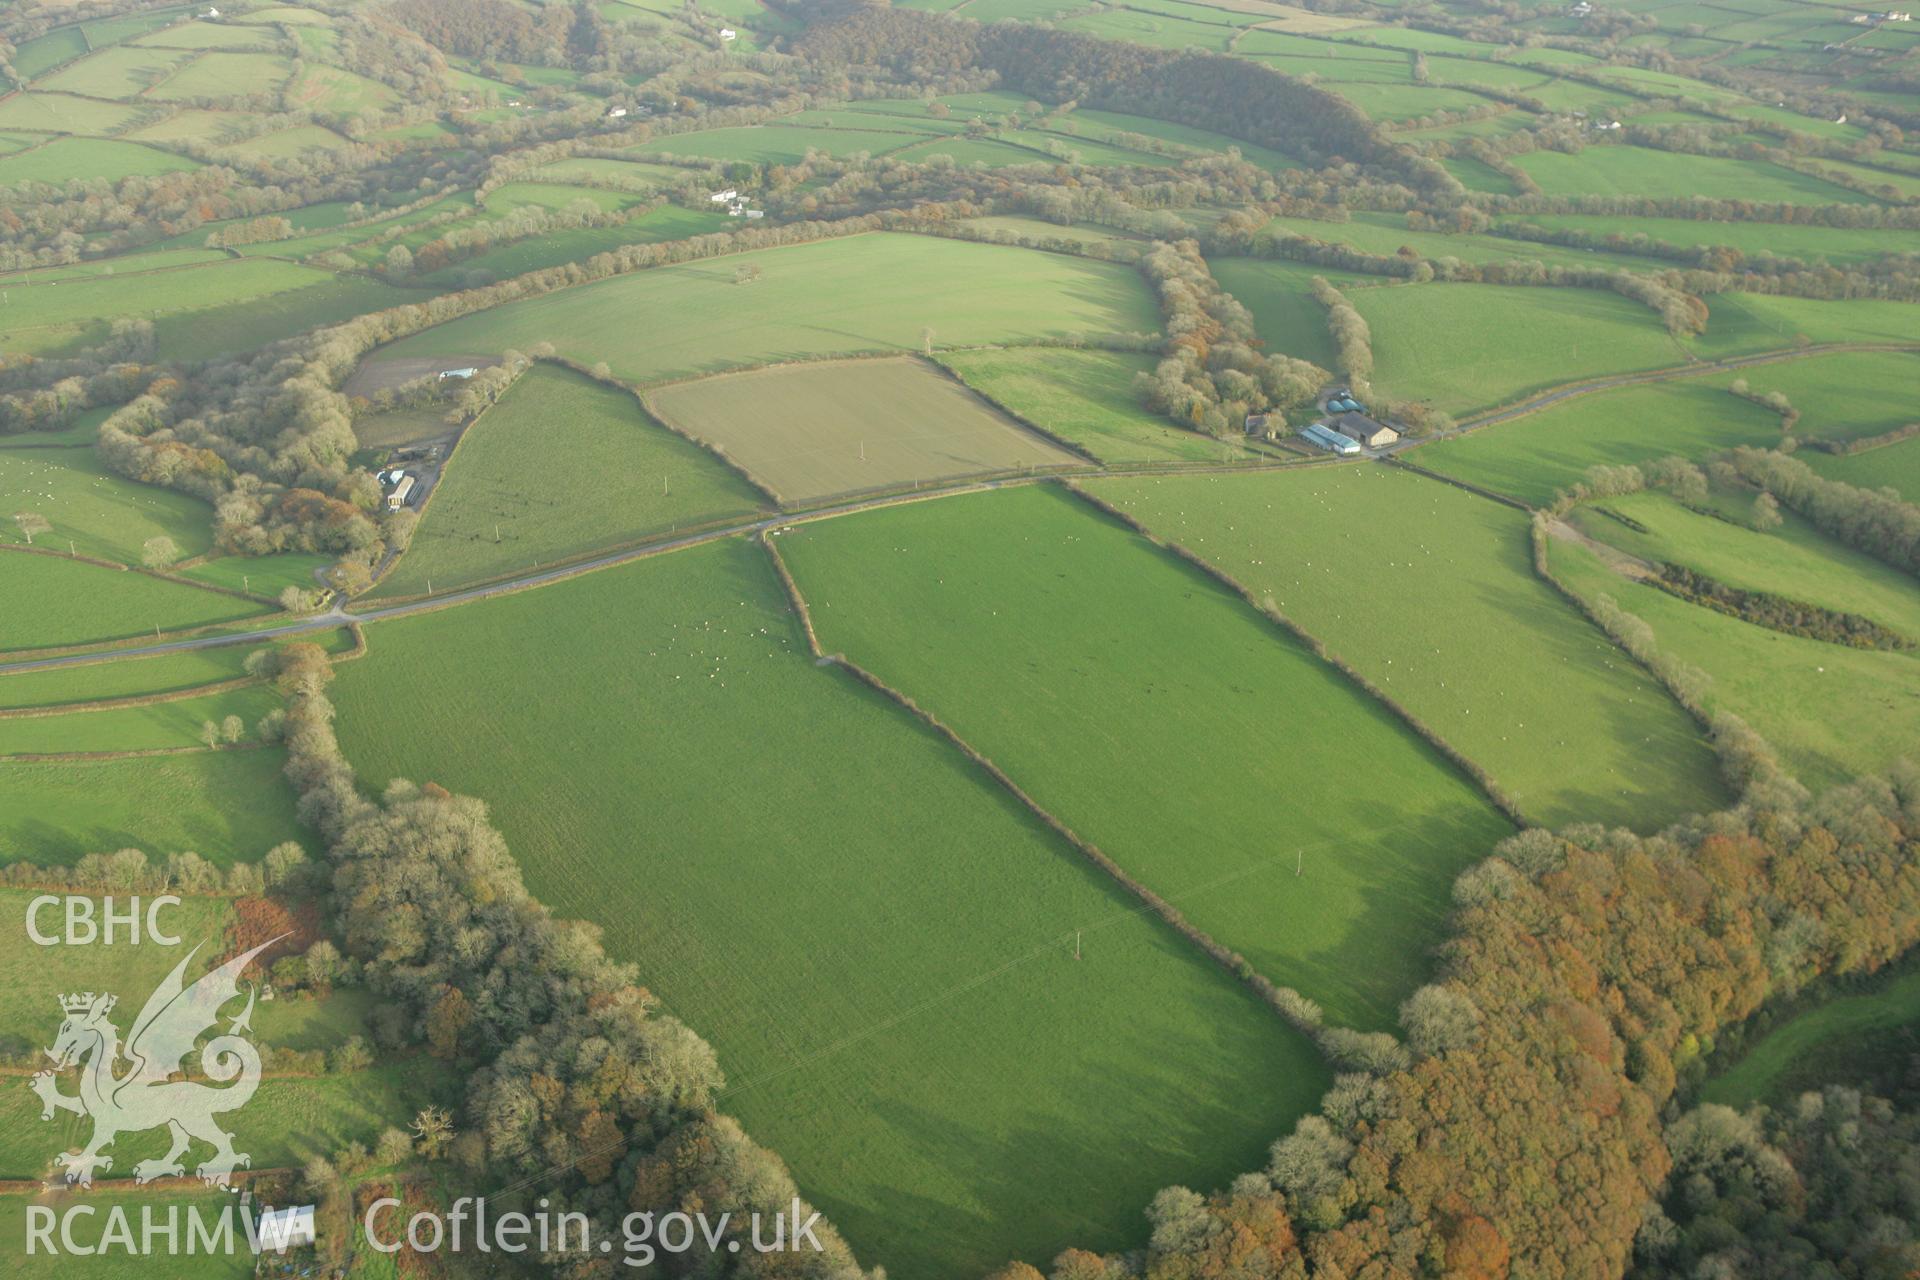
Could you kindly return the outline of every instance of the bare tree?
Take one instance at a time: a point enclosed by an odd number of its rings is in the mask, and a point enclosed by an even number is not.
[[[147,567],[153,569],[163,568],[179,559],[180,553],[176,543],[169,537],[162,535],[148,539],[143,543],[142,554],[142,563]]]
[[[13,518],[23,534],[28,545],[32,545],[34,536],[51,531],[51,523],[42,515],[36,512],[22,511],[14,514]]]
[[[410,1127],[415,1139],[416,1148],[428,1159],[438,1158],[453,1134],[449,1112],[430,1105],[419,1112]]]

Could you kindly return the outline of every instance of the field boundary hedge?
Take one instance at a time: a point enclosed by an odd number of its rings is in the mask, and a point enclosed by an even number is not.
[[[157,705],[218,694],[261,683],[260,677],[242,675],[225,680],[180,689],[124,696],[113,698],[0,709],[0,720],[37,718]],[[353,638],[353,647],[328,657],[335,664],[366,656],[368,649],[363,626],[355,620],[340,627]],[[59,669],[69,670],[104,664],[116,660],[112,654],[103,654],[96,661],[75,663]]]
[[[1620,651],[1648,673],[1705,732],[1713,746],[1725,781],[1740,795],[1759,784],[1801,789],[1768,742],[1740,717],[1729,711],[1714,712],[1707,706],[1705,691],[1710,679],[1705,673],[1674,659],[1659,649],[1657,637],[1650,625],[1603,594],[1599,601],[1589,601],[1551,570],[1549,519],[1542,513],[1535,513],[1530,528],[1535,572],[1570,602]]]
[[[102,751],[0,754],[0,761],[20,763],[66,763],[119,760],[262,749],[272,744],[256,741],[223,743],[212,746],[188,746]]]
[[[1023,428],[1085,460],[1096,467],[1104,464],[1084,447],[1045,428],[969,383],[956,371],[939,360],[920,356],[909,357],[928,367]]]
[[[1518,804],[1483,767],[1452,745],[1447,739],[1272,603],[1271,596],[1258,596],[1235,577],[1190,551],[1184,545],[1161,537],[1136,518],[1070,480],[1061,482],[1068,491],[1091,507],[1116,520],[1157,547],[1176,556],[1237,594],[1250,608],[1278,626],[1401,721],[1477,787],[1492,806],[1519,829],[1542,825],[1528,818]]]
[[[566,368],[599,384],[616,390],[632,399],[636,407],[644,417],[713,458],[759,493],[777,510],[786,502],[772,487],[748,472],[743,465],[709,443],[695,436],[657,410],[651,402],[648,393],[611,375],[601,376],[585,365],[566,357],[556,355],[543,358],[560,367]]]
[[[1522,501],[1464,480],[1449,476],[1401,459],[1395,455],[1387,455],[1378,459],[1382,464],[1407,471],[1438,482],[1447,484],[1484,499],[1530,514],[1534,509]]]
[[[1328,1043],[1330,1029],[1319,1020],[1317,1006],[1290,988],[1281,987],[1257,971],[1244,957],[1192,923],[1173,904],[1131,876],[1118,863],[1035,800],[1008,773],[945,722],[907,695],[843,654],[826,652],[819,643],[806,599],[771,538],[760,538],[805,633],[814,660],[838,667],[900,707],[943,738],[1091,864],[1138,901],[1142,908],[1196,947],[1258,997],[1273,1012],[1308,1037],[1329,1057],[1338,1052],[1338,1041]]]
[[[223,693],[260,683],[254,676],[240,676],[203,685],[163,692],[133,695],[107,699],[0,709],[0,720],[30,719],[143,707]]]

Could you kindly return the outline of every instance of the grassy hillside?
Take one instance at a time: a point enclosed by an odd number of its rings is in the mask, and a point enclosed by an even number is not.
[[[941,741],[847,675],[814,664],[763,551],[730,540],[507,597],[370,627],[372,654],[342,669],[333,687],[344,748],[370,786],[403,775],[487,798],[534,892],[557,912],[598,922],[614,955],[641,964],[648,987],[717,1047],[730,1083],[722,1104],[779,1153],[864,1257],[902,1275],[975,1275],[1015,1254],[1043,1262],[1070,1241],[1124,1248],[1144,1241],[1139,1206],[1169,1180],[1211,1186],[1255,1162],[1328,1080],[1311,1047],[1183,942],[1161,928]]]
[[[1387,713],[1219,586],[1064,493],[1029,486],[804,525],[779,542],[810,601],[823,646],[849,656],[927,707],[1010,773],[1036,800],[1269,977],[1318,999],[1334,1021],[1390,1026],[1397,1003],[1420,982],[1445,913],[1451,877],[1507,831],[1480,795]]]
[[[1343,467],[1296,475],[1166,478],[1093,482],[1091,488],[1165,537],[1201,555],[1264,597],[1401,702],[1494,777],[1532,818],[1551,826],[1592,820],[1648,831],[1726,800],[1711,753],[1693,722],[1660,688],[1533,573],[1526,515],[1447,485],[1383,467]]]
[[[564,354],[589,363],[604,360],[623,378],[644,382],[771,361],[838,354],[919,349],[930,327],[935,347],[1060,337],[1076,332],[1152,331],[1159,324],[1141,279],[1124,267],[1026,250],[910,235],[876,234],[763,251],[643,271],[511,304],[435,327],[382,350],[381,356],[454,355],[550,341]],[[763,274],[748,284],[739,273],[757,267]]]

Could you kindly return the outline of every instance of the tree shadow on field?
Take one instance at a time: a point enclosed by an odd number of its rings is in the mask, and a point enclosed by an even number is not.
[[[1548,735],[1561,731],[1559,709],[1573,695],[1601,723],[1606,737],[1623,748],[1612,754],[1612,774],[1594,776],[1592,754],[1565,744],[1568,768],[1559,774],[1551,793],[1532,806],[1527,795],[1518,799],[1534,819],[1556,825],[1594,820],[1648,834],[1692,814],[1724,806],[1729,799],[1713,749],[1689,713],[1656,680],[1547,583],[1516,575],[1510,584],[1487,581],[1477,593],[1473,605],[1487,615],[1506,619],[1514,632],[1529,635],[1523,658],[1532,668],[1518,671],[1508,687],[1536,689],[1523,723],[1542,725]],[[1574,694],[1552,674],[1557,668],[1588,669],[1594,675]],[[1558,628],[1535,622],[1549,610],[1563,610]]]
[[[1017,1041],[980,1045],[971,1064],[931,1063],[915,1074],[929,1088],[946,1092],[948,1105],[939,1107],[907,1097],[877,1100],[864,1109],[913,1159],[905,1168],[861,1166],[867,1184],[846,1198],[819,1196],[863,1264],[914,1277],[973,1277],[1016,1257],[1043,1268],[1063,1249],[1115,1252],[1143,1247],[1150,1229],[1144,1212],[1155,1193],[1173,1183],[1209,1190],[1266,1163],[1268,1147],[1315,1105],[1332,1078],[1322,1070],[1284,1091],[1285,1103],[1251,1109],[1247,1091],[1261,1084],[1258,1071],[1222,1069],[1220,1045],[1201,1035],[1156,1042],[1156,1070],[1128,1069],[1105,1038],[1095,1033],[1049,1047],[1049,1056],[1064,1059],[1049,1077],[1057,1108],[1049,1113],[1046,1099],[1000,1092],[992,1055],[1027,1056],[1033,1051]],[[958,1187],[950,1200],[917,1190],[914,1163]],[[1272,1016],[1250,1007],[1250,1017]]]
[[[1356,801],[1341,810],[1352,837],[1296,850],[1281,843],[1256,871],[1181,897],[1175,905],[1204,928],[1217,911],[1223,922],[1212,930],[1216,939],[1241,952],[1256,970],[1280,985],[1293,987],[1325,1008],[1328,1023],[1396,1032],[1398,1004],[1431,976],[1433,950],[1444,938],[1453,881],[1461,871],[1485,858],[1512,828],[1486,805],[1434,806],[1416,814],[1401,806]],[[1341,901],[1337,918],[1318,889],[1331,866],[1338,878],[1328,893]],[[1277,911],[1260,923],[1249,919],[1249,911],[1261,902],[1277,903]]]

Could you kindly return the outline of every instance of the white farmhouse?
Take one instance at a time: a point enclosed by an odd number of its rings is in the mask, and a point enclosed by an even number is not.
[[[276,1210],[268,1209],[261,1214],[258,1230],[258,1241],[260,1250],[284,1253],[290,1249],[314,1244],[316,1239],[314,1220],[315,1206],[305,1205]]]

